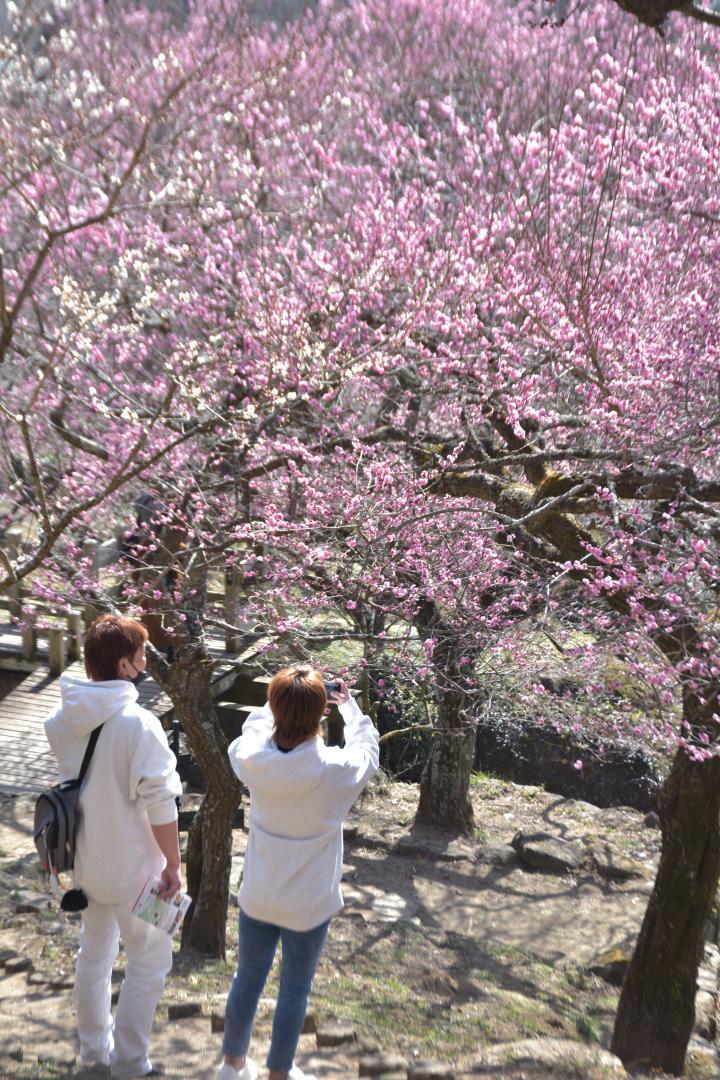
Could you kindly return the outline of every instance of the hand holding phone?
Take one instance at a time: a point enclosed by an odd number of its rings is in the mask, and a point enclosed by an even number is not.
[[[325,681],[324,685],[329,704],[341,704],[348,700],[349,692],[347,684],[340,680],[336,681]]]

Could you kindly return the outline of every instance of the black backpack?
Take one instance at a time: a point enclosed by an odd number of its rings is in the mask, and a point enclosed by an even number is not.
[[[57,874],[73,868],[77,833],[80,821],[79,794],[103,724],[99,725],[91,733],[78,778],[61,783],[43,791],[36,800],[34,818],[34,840],[44,871]]]

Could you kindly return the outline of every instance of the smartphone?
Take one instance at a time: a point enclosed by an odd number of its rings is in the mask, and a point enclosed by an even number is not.
[[[341,689],[341,683],[338,681],[325,681],[324,684],[326,694],[328,698],[339,693]]]

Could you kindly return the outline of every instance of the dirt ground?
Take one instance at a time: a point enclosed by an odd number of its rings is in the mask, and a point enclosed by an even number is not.
[[[334,1016],[355,1026],[357,1043],[317,1051],[314,1035],[302,1036],[297,1062],[322,1078],[358,1076],[358,1057],[374,1047],[400,1054],[406,1061],[434,1059],[452,1063],[457,1071],[469,1070],[484,1046],[516,1039],[548,1036],[607,1046],[619,991],[588,971],[586,966],[606,948],[634,940],[646,906],[659,849],[659,832],[644,824],[644,815],[627,808],[603,810],[534,789],[479,775],[472,788],[476,836],[460,841],[441,830],[415,826],[416,787],[379,779],[352,811],[345,848],[345,912],[335,919],[316,980],[312,1004],[321,1023]],[[71,986],[78,919],[52,909],[23,911],[43,887],[36,874],[30,826],[32,799],[0,800],[0,950],[11,949],[33,962],[33,972],[0,973],[0,1078],[93,1077],[76,1065]],[[169,1077],[211,1078],[220,1055],[221,1036],[211,1031],[210,1014],[222,1010],[234,964],[237,909],[230,909],[227,960],[215,962],[178,954],[155,1022],[154,1060],[163,1064]],[[572,874],[531,871],[508,846],[519,829],[592,844],[602,840],[646,869],[644,874],[624,883],[611,883],[584,866]],[[274,969],[261,1004],[252,1056],[264,1061],[276,984]],[[190,1001],[203,1015],[170,1022],[167,1005]],[[233,892],[241,870],[245,833],[234,833]]]

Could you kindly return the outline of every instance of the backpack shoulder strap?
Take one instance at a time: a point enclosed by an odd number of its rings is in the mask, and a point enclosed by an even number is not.
[[[88,768],[100,733],[103,725],[101,724],[92,731],[86,748],[77,782],[78,786],[81,786]]]

